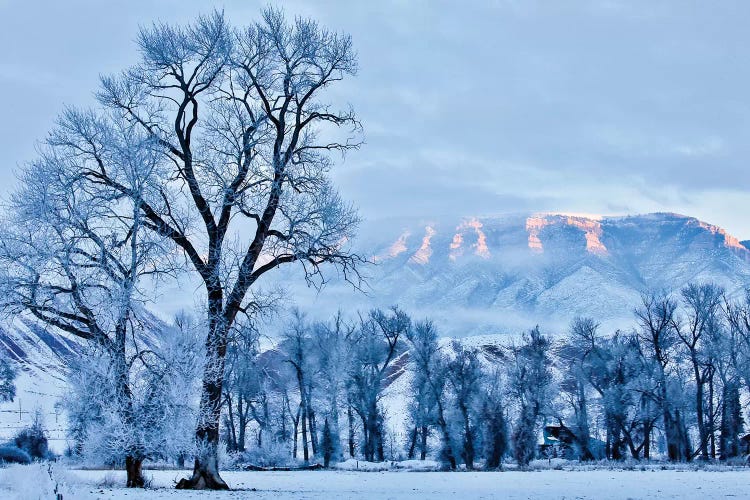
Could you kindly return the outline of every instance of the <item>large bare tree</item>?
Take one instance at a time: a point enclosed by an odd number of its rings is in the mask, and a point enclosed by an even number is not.
[[[93,184],[105,185],[136,201],[144,226],[179,249],[204,285],[207,310],[206,360],[196,435],[199,446],[192,477],[179,482],[178,488],[228,488],[219,474],[217,453],[224,367],[228,337],[239,314],[251,315],[259,303],[256,290],[260,277],[283,264],[301,263],[306,279],[322,283],[321,264],[334,263],[347,280],[355,276],[359,257],[347,249],[359,221],[355,210],[340,198],[330,181],[331,153],[343,153],[358,146],[359,124],[350,108],[339,112],[321,98],[332,84],[357,71],[350,37],[326,31],[310,20],[300,19],[288,22],[279,10],[264,10],[262,20],[244,29],[233,29],[217,11],[184,28],[159,24],[141,30],[138,39],[141,55],[140,63],[117,76],[103,78],[99,98],[108,127],[135,126],[152,139],[167,171],[150,185],[143,196],[119,181],[106,146],[90,128],[65,121],[66,143],[85,156],[80,173]]]

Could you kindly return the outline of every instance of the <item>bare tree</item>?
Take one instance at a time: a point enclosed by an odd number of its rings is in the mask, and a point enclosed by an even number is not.
[[[408,315],[397,307],[393,307],[388,313],[378,309],[371,311],[367,317],[361,318],[359,331],[355,342],[350,379],[350,395],[354,410],[358,413],[363,425],[365,459],[369,461],[382,461],[384,456],[383,427],[383,417],[380,402],[383,390],[394,372],[394,364],[405,363],[406,359],[401,359],[404,347],[404,338],[411,325],[411,321]]]
[[[448,381],[452,391],[453,401],[458,410],[460,417],[460,426],[462,430],[462,454],[467,470],[473,470],[476,447],[475,443],[479,417],[478,412],[480,408],[480,389],[483,375],[476,350],[465,347],[456,341],[451,345],[455,356],[448,363],[447,369]]]
[[[292,312],[291,322],[283,334],[281,349],[285,354],[285,361],[291,365],[296,378],[300,398],[299,411],[301,422],[303,459],[307,463],[310,458],[310,445],[312,445],[312,454],[316,454],[317,447],[315,433],[315,427],[313,421],[314,415],[312,408],[313,370],[312,345],[311,327],[304,314],[296,308]]]
[[[430,423],[434,423],[439,432],[442,446],[440,456],[453,471],[457,466],[453,451],[448,419],[446,414],[447,360],[440,347],[438,337],[438,330],[430,320],[415,323],[414,328],[409,329],[407,335],[410,342],[409,354],[412,368],[414,372],[412,386],[414,402],[412,407],[415,414],[413,421],[422,429],[417,429],[421,437],[420,450],[420,459],[426,458],[427,440]]]
[[[150,146],[152,139],[130,127],[101,130],[83,114],[70,111],[63,117],[64,127],[52,134],[49,147],[45,148],[40,158],[25,169],[19,190],[12,198],[9,218],[5,220],[0,242],[0,282],[3,290],[2,307],[10,313],[28,313],[47,325],[88,341],[109,360],[107,381],[112,384],[116,411],[125,428],[122,445],[129,487],[143,486],[141,464],[150,452],[139,437],[139,416],[134,405],[131,374],[152,354],[136,341],[139,328],[139,301],[144,297],[137,286],[143,278],[166,269],[163,250],[145,229],[138,202],[144,195],[151,176],[158,173],[159,160]],[[65,126],[88,127],[108,149],[108,162],[117,173],[116,182],[131,192],[131,197],[123,197],[121,192],[106,185],[89,183],[81,173],[79,150],[67,143]]]
[[[356,329],[351,323],[345,321],[340,310],[330,321],[323,323],[318,323],[313,326],[313,344],[317,367],[317,371],[321,388],[320,393],[326,404],[325,413],[331,440],[329,450],[323,445],[323,452],[330,452],[329,460],[338,461],[341,455],[340,438],[340,407],[346,397],[345,393],[348,376],[350,372],[353,339]]]
[[[704,409],[708,407],[705,391],[707,385],[715,367],[711,359],[712,354],[708,347],[711,337],[715,336],[713,331],[718,328],[719,317],[724,289],[714,284],[697,284],[691,283],[681,290],[685,313],[685,321],[681,324],[676,324],[675,330],[686,351],[691,367],[696,388],[695,399],[695,407],[699,438],[698,452],[703,460],[709,460],[709,442],[714,430],[714,424],[712,420],[707,420]]]
[[[512,434],[514,453],[518,465],[523,467],[527,466],[536,453],[537,431],[539,417],[546,411],[550,400],[550,389],[552,381],[550,350],[551,340],[542,334],[537,326],[523,336],[523,345],[511,347],[512,359],[509,377],[511,394],[517,401],[519,405],[519,413],[518,420]]]
[[[332,152],[344,152],[359,145],[346,137],[340,139],[336,130],[343,126],[356,133],[360,127],[351,110],[339,112],[320,99],[328,87],[357,70],[350,37],[326,31],[313,21],[300,18],[289,24],[279,10],[267,9],[261,21],[243,29],[230,29],[222,14],[216,12],[182,28],[160,24],[141,29],[138,40],[142,61],[120,75],[103,78],[99,99],[106,113],[81,120],[63,120],[64,142],[78,152],[81,176],[93,184],[106,186],[135,201],[144,226],[180,250],[204,284],[207,308],[206,359],[196,436],[199,446],[192,477],[178,483],[179,488],[227,489],[218,472],[218,447],[224,366],[229,333],[238,315],[252,315],[256,308],[257,283],[261,276],[285,263],[301,263],[308,281],[321,276],[321,264],[337,264],[348,279],[360,259],[346,248],[359,221],[353,208],[341,200],[328,179]],[[122,123],[142,131],[160,153],[165,172],[152,182],[144,197],[119,180],[106,143],[101,140],[98,130],[116,127]]]
[[[589,402],[587,396],[587,383],[589,378],[591,357],[595,356],[597,331],[599,326],[593,319],[577,317],[573,320],[570,326],[568,338],[557,350],[558,357],[563,363],[563,379],[560,384],[562,392],[568,401],[574,413],[574,423],[571,429],[575,436],[581,460],[593,460],[594,457],[590,448],[590,439]]]
[[[673,358],[678,340],[676,332],[678,323],[676,315],[677,302],[665,294],[647,294],[642,297],[642,305],[634,311],[640,327],[638,336],[649,358],[653,361],[656,371],[657,390],[653,393],[662,413],[668,456],[670,460],[679,461],[689,460],[691,455],[689,448],[688,436],[683,413],[671,394],[670,387],[671,382],[670,371],[674,366],[675,362]]]
[[[425,460],[427,452],[427,441],[431,427],[438,421],[438,398],[443,399],[443,389],[442,384],[438,395],[431,385],[438,365],[442,360],[438,340],[437,330],[431,321],[421,321],[415,323],[413,328],[408,331],[410,365],[413,374],[410,386],[412,399],[409,405],[410,422],[413,426],[410,431],[408,456],[413,459],[418,439],[419,441],[420,460]]]

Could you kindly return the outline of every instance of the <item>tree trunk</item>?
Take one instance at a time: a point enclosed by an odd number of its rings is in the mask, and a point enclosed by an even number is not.
[[[230,441],[228,445],[229,450],[234,451],[238,450],[238,445],[237,434],[234,419],[234,413],[232,405],[232,399],[230,394],[227,394],[226,398],[227,404],[227,415],[229,430],[229,437]]]
[[[716,438],[715,440],[716,430],[715,426],[716,418],[716,411],[714,403],[714,372],[712,368],[709,373],[708,383],[709,391],[708,402],[709,406],[708,410],[709,412],[709,421],[711,425],[709,436],[710,440],[710,452],[712,460],[716,458]]]
[[[473,470],[474,466],[474,451],[473,434],[471,430],[468,410],[469,409],[462,405],[461,410],[464,422],[464,459],[467,470]]]
[[[305,405],[301,403],[301,422],[302,438],[303,454],[303,458],[305,463],[309,462],[308,438],[307,429],[307,410]]]
[[[671,461],[688,461],[690,458],[690,451],[689,442],[686,429],[679,410],[677,410],[673,416],[668,409],[664,409],[664,422],[665,434],[667,445],[668,456]]]
[[[382,462],[385,458],[384,450],[385,440],[385,434],[383,426],[384,422],[380,415],[377,415],[376,419],[377,437],[377,449],[377,461]]]
[[[375,461],[375,457],[378,446],[377,440],[378,434],[377,409],[375,404],[370,404],[367,413],[365,420],[365,448],[364,452],[366,461]]]
[[[644,459],[649,460],[650,458],[650,451],[651,435],[653,424],[652,422],[644,423],[644,434],[643,451],[643,455]]]
[[[667,454],[670,461],[681,461],[682,459],[679,432],[675,420],[668,409],[663,410],[664,430],[667,447]]]
[[[407,455],[410,460],[414,458],[415,451],[418,431],[416,425],[412,430],[410,434],[409,447],[408,451],[408,455]]]
[[[308,402],[308,423],[310,432],[310,436],[312,456],[314,457],[318,456],[319,452],[318,439],[316,422],[315,413],[311,406],[310,406]]]
[[[246,430],[248,418],[248,407],[249,403],[245,403],[243,409],[243,397],[239,396],[237,403],[238,409],[238,426],[237,451],[245,451],[246,447]]]
[[[420,450],[420,460],[424,461],[426,458],[427,447],[428,427],[424,424],[421,429],[421,434],[420,439],[421,437]]]
[[[354,458],[355,454],[355,439],[354,418],[351,404],[349,404],[347,409],[348,425],[348,442],[350,458]]]
[[[133,435],[135,419],[133,405],[133,397],[129,382],[129,370],[127,362],[125,347],[127,329],[126,324],[127,316],[122,316],[119,321],[116,328],[115,339],[116,350],[112,353],[115,366],[118,398],[123,406],[119,408],[121,417]],[[135,451],[139,448],[137,442],[132,444],[125,458],[126,474],[126,486],[130,488],[143,488],[145,483],[141,470],[143,458],[141,454]]]
[[[699,442],[701,459],[707,461],[709,457],[708,450],[708,441],[709,441],[703,409],[704,403],[704,382],[700,372],[700,368],[696,359],[695,354],[692,354],[693,360],[694,374],[696,382],[696,398],[695,402],[696,408],[696,416],[699,434],[700,444]]]
[[[612,458],[611,440],[612,434],[611,429],[609,423],[607,423],[606,430],[605,453],[606,459],[611,460]]]
[[[301,409],[298,406],[297,412],[293,420],[293,458],[297,459],[298,447],[298,439],[299,425]]]
[[[125,464],[127,480],[126,486],[129,488],[143,488],[145,484],[145,481],[142,475],[142,459],[138,459],[128,455],[125,460]]]
[[[340,435],[341,435],[339,418],[338,401],[338,390],[334,388],[329,425],[331,430],[331,432],[334,437],[332,458],[336,461],[341,460],[343,454],[341,448]]]
[[[227,343],[227,328],[221,314],[222,293],[220,288],[209,293],[209,333],[206,340],[207,362],[204,370],[198,422],[196,430],[196,442],[198,449],[192,477],[188,479],[183,479],[178,482],[176,489],[199,489],[228,490],[228,486],[220,476],[218,458],[219,434],[224,366]]]
[[[580,449],[580,454],[579,459],[585,461],[593,460],[594,456],[590,450],[590,432],[588,419],[587,404],[584,384],[579,379],[577,387],[579,407],[577,417],[577,422],[576,437],[578,441]]]

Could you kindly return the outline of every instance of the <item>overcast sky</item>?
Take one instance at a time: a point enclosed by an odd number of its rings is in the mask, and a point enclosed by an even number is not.
[[[290,15],[312,16],[332,29],[351,33],[359,56],[360,74],[336,91],[336,99],[353,104],[365,128],[365,148],[348,156],[336,176],[340,188],[368,219],[394,215],[486,215],[509,212],[548,211],[613,214],[671,211],[692,215],[724,227],[741,239],[750,238],[748,154],[750,150],[750,1],[545,1],[493,0],[473,1],[343,1],[279,2]],[[0,0],[0,192],[8,192],[14,181],[13,170],[34,156],[35,142],[43,137],[64,105],[92,105],[99,75],[121,70],[137,59],[134,41],[138,26],[156,20],[183,23],[211,9],[210,1],[129,1],[125,2]],[[235,26],[253,21],[267,2],[243,1],[216,2]]]

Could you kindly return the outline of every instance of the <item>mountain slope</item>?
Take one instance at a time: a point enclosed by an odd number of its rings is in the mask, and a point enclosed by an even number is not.
[[[316,309],[327,312],[332,306],[351,309],[398,304],[418,315],[431,315],[443,328],[443,333],[456,336],[517,331],[539,323],[555,329],[564,328],[575,315],[589,315],[608,326],[627,327],[642,293],[651,290],[677,290],[691,281],[714,281],[724,286],[730,294],[740,294],[750,283],[750,250],[722,229],[691,217],[667,213],[619,217],[589,217],[554,214],[509,215],[496,217],[471,217],[452,220],[395,220],[367,224],[358,246],[377,263],[365,272],[370,275],[368,296],[357,295],[348,288],[335,284],[315,298],[307,296],[297,302],[316,301]]]

